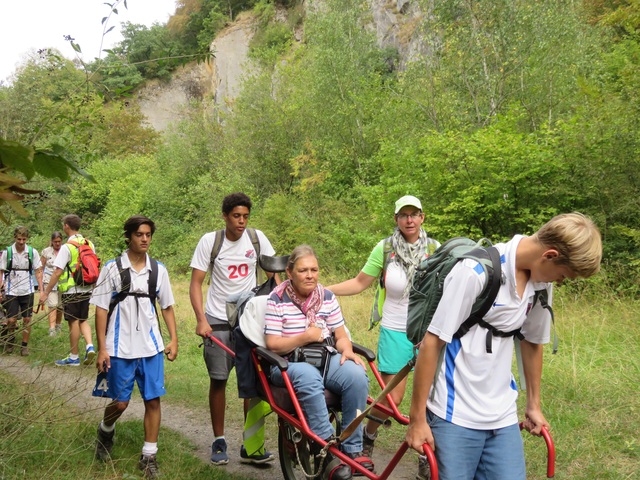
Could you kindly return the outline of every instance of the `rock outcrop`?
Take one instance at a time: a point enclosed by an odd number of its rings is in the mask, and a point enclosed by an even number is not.
[[[184,117],[186,107],[194,100],[208,102],[218,111],[229,111],[241,88],[243,78],[251,72],[252,67],[248,55],[250,42],[255,32],[256,24],[254,16],[249,12],[245,12],[218,34],[211,44],[212,57],[209,62],[187,65],[175,71],[170,82],[152,81],[138,91],[137,96],[142,113],[146,116],[150,125],[158,131],[165,130],[171,122],[177,121]],[[424,50],[416,30],[422,14],[415,4],[409,0],[370,0],[372,17],[371,27],[381,48],[390,48],[398,51],[398,64],[394,67],[403,69],[406,63],[416,58]],[[300,36],[296,35],[296,41],[300,41]]]

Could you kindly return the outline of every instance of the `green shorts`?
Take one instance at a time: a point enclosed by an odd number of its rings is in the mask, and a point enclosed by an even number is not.
[[[388,374],[396,374],[413,358],[414,352],[414,346],[407,338],[406,333],[388,329],[381,326],[378,347],[378,368],[381,373]]]

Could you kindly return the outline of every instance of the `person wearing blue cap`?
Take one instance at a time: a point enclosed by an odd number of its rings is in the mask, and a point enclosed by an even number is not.
[[[409,296],[413,274],[418,264],[436,250],[441,244],[435,240],[430,238],[422,227],[424,216],[420,200],[413,195],[405,195],[396,201],[394,217],[396,227],[393,235],[378,242],[370,254],[365,265],[356,277],[326,288],[338,296],[357,295],[379,280],[370,321],[370,329],[380,324],[380,333],[378,343],[378,368],[385,383],[389,382],[414,356],[413,346],[406,336]],[[369,421],[364,429],[363,440],[363,449],[366,456],[371,457],[378,428],[388,417],[377,409],[372,417],[376,419]],[[404,397],[407,381],[406,376],[390,394],[395,404],[399,405]],[[431,477],[426,457],[421,456],[419,463],[418,480],[425,480]],[[388,406],[387,400],[379,402]]]

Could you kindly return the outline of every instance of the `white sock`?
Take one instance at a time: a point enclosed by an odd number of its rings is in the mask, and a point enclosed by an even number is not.
[[[146,442],[145,440],[142,450],[142,455],[145,456],[149,456],[154,455],[158,452],[157,442],[152,443],[150,442]]]
[[[115,423],[110,426],[105,425],[104,421],[102,421],[100,425],[100,428],[103,432],[108,433],[114,431],[115,427]]]
[[[368,439],[373,440],[375,440],[377,437],[377,430],[375,433],[371,434],[364,428],[363,430],[365,435],[366,435]]]
[[[87,350],[91,347],[92,349],[93,345],[94,344],[87,344],[86,346],[86,350]]]
[[[216,441],[220,439],[225,440],[226,443],[225,437],[224,435],[222,436],[214,437],[214,441]]]
[[[70,353],[69,356],[70,359],[72,360],[76,360],[80,357],[79,356],[78,354],[74,354]]]

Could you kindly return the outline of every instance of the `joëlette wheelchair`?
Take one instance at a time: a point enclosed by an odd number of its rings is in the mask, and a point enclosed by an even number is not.
[[[351,468],[354,474],[374,480],[384,480],[392,477],[393,472],[409,448],[404,440],[387,465],[380,471],[381,467],[377,466],[378,473],[371,472],[339,450],[337,443],[329,444],[312,432],[307,422],[290,380],[287,374],[288,361],[267,349],[264,342],[264,310],[250,315],[240,315],[238,324],[234,329],[237,349],[240,345],[249,346],[250,355],[242,354],[237,356],[235,352],[224,345],[211,335],[209,338],[237,360],[242,356],[250,361],[254,375],[242,374],[243,382],[250,381],[255,383],[257,395],[269,404],[278,419],[278,447],[279,461],[285,480],[297,480],[320,478],[320,472],[315,464],[310,446],[313,441],[324,450],[330,452]],[[340,436],[342,429],[340,406],[340,398],[325,388],[325,397],[328,411],[336,432],[336,437]],[[385,385],[375,363],[376,355],[369,348],[353,343],[353,351],[365,359],[371,372],[383,391]],[[405,426],[409,424],[409,418],[401,413],[389,395],[386,396],[390,407],[376,403],[375,408],[389,416],[388,422],[396,422]],[[260,255],[260,267],[267,272],[276,273],[285,271],[288,257],[271,257]],[[543,435],[548,451],[547,478],[553,478],[555,466],[555,449],[549,433],[543,428]],[[438,480],[438,471],[436,459],[433,450],[425,443],[423,449],[430,467],[432,480]],[[279,387],[272,384],[269,379],[271,366],[276,366],[282,373],[285,386]],[[256,303],[263,302],[263,309],[269,296],[265,295],[249,302],[248,309],[256,308]],[[263,284],[255,290],[265,292]],[[376,400],[370,397],[367,401],[369,405]]]

